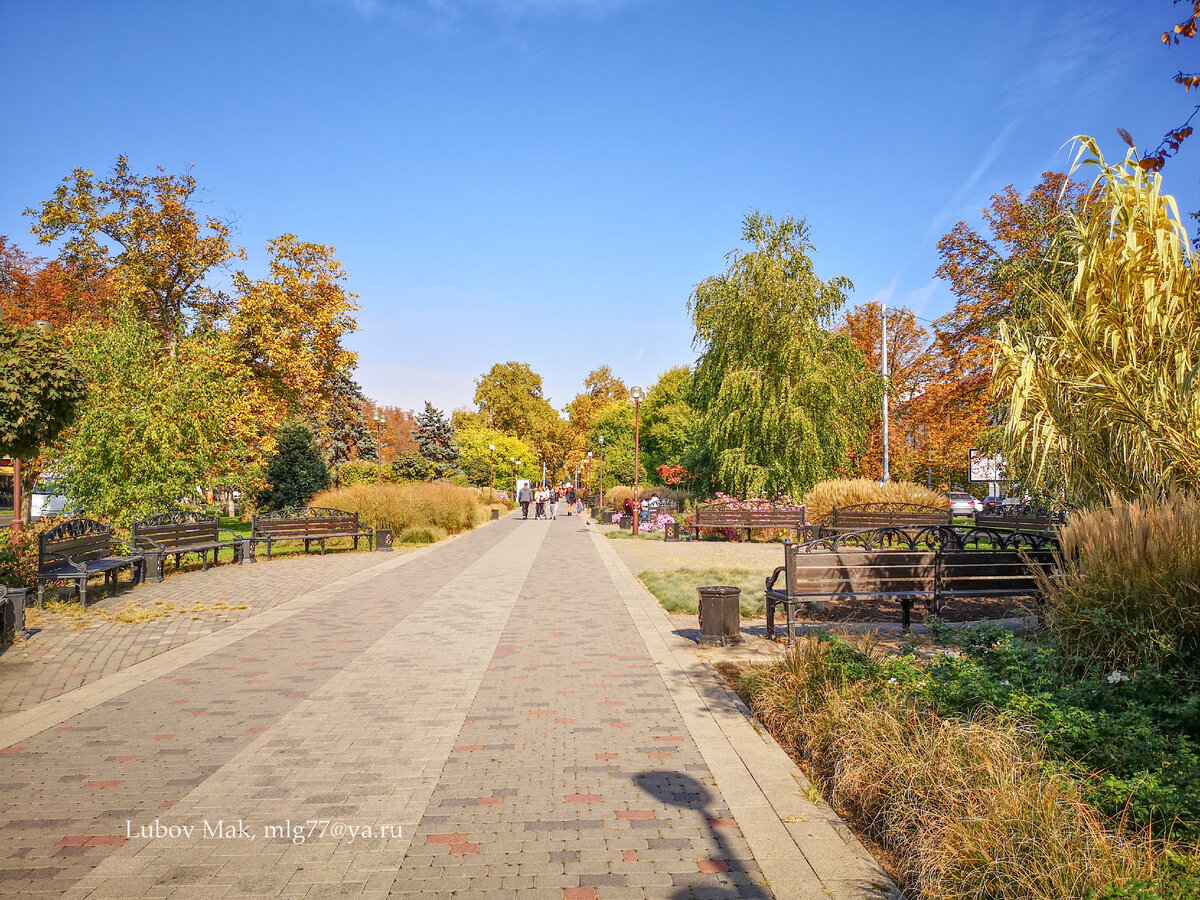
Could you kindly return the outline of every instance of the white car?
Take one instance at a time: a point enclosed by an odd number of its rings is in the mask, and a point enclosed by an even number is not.
[[[970,516],[983,511],[983,503],[969,494],[962,492],[950,492],[947,497],[948,506],[953,516]]]

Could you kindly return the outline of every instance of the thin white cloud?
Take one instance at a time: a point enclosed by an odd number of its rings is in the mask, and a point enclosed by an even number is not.
[[[390,21],[421,30],[437,31],[450,29],[460,23],[480,19],[515,21],[541,17],[572,16],[599,18],[646,0],[314,0],[321,4],[342,7],[365,19]]]
[[[963,182],[932,219],[927,232],[927,238],[940,236],[947,222],[963,213],[962,207],[975,187],[1003,152],[1011,133],[1020,121],[1015,119],[1007,124],[991,142],[981,159]]]

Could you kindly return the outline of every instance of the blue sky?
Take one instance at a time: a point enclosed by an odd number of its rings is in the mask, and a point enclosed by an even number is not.
[[[1124,154],[1115,124],[1149,146],[1187,116],[1189,98],[1170,80],[1176,71],[1200,69],[1193,46],[1163,49],[1157,36],[1184,13],[1167,0],[1031,0],[825,3],[778,0],[113,0],[0,0],[0,74],[6,87],[4,140],[0,141],[0,232],[36,252],[22,209],[42,202],[74,166],[106,171],[123,152],[137,171],[194,169],[210,214],[233,216],[250,274],[262,274],[265,241],[283,232],[335,246],[361,298],[358,378],[369,395],[387,404],[468,406],[476,378],[498,360],[520,359],[544,376],[548,396],[561,408],[578,390],[587,371],[606,363],[630,384],[649,384],[669,366],[695,361],[685,301],[696,282],[723,269],[747,210],[807,218],[821,276],[848,275],[856,285],[850,304],[885,298],[932,320],[953,302],[935,275],[937,239],[959,219],[974,221],[990,195],[1011,182],[1026,190],[1045,169],[1066,167],[1072,135],[1091,132],[1111,157]],[[1200,142],[1168,164],[1166,187],[1187,211],[1196,208]]]

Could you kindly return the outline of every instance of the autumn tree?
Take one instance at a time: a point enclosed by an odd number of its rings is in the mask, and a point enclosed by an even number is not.
[[[590,428],[593,419],[598,412],[614,402],[623,402],[629,399],[629,391],[624,382],[613,374],[609,366],[601,366],[588,374],[584,379],[583,388],[566,408],[569,422],[579,432],[586,433]]]
[[[954,309],[934,322],[934,356],[942,370],[915,404],[914,414],[924,423],[934,467],[951,474],[949,480],[965,478],[967,451],[974,446],[994,446],[997,436],[990,431],[1005,415],[992,390],[992,369],[1001,322],[1024,323],[1036,315],[1047,295],[1062,295],[1069,287],[1073,271],[1063,258],[1064,236],[1071,215],[1083,212],[1090,202],[1088,186],[1059,173],[1047,172],[1026,195],[1010,185],[991,197],[990,205],[982,210],[984,233],[961,221],[937,242],[941,262],[935,274],[948,281],[956,300]]]
[[[1045,292],[1032,319],[1002,323],[995,381],[1005,397],[1004,439],[1010,458],[1020,462],[1042,492],[1080,503],[1103,501],[1106,497],[1169,496],[1173,491],[1200,491],[1200,268],[1173,198],[1163,192],[1160,174],[1141,166],[1133,150],[1121,164],[1108,165],[1092,138],[1081,137],[1082,163],[1098,167],[1097,203],[1068,215],[1063,258],[1073,265],[1068,290]]]
[[[60,261],[84,280],[108,279],[115,293],[136,303],[141,316],[165,335],[179,335],[191,324],[205,325],[222,318],[228,311],[227,297],[206,282],[211,273],[244,254],[229,243],[230,227],[226,221],[210,216],[201,219],[196,210],[198,186],[192,174],[168,175],[160,168],[152,176],[133,174],[126,156],[119,156],[110,177],[100,179],[90,170],[79,168],[63,179],[51,199],[24,213],[35,218],[32,230],[42,245],[63,240]]]
[[[510,362],[496,364],[476,381],[475,402],[479,409],[480,424],[519,438],[537,452],[537,462],[546,462],[548,472],[556,476],[566,471],[573,439],[567,425],[544,396],[541,376],[525,363]]]
[[[269,274],[265,279],[253,280],[240,270],[235,274],[236,302],[228,333],[269,395],[280,408],[279,418],[300,417],[318,429],[328,414],[336,392],[353,371],[358,355],[342,346],[344,337],[358,328],[352,313],[358,308],[357,295],[345,288],[346,273],[329,246],[300,240],[290,233],[268,242]]]
[[[911,481],[928,456],[929,441],[936,440],[922,414],[926,408],[919,401],[941,374],[931,349],[930,333],[919,324],[910,309],[901,307],[887,310],[889,393],[889,463],[892,476]],[[864,356],[868,370],[882,373],[883,306],[874,300],[856,307],[846,314],[840,329]],[[856,456],[853,470],[847,474],[878,479],[882,474],[882,406],[870,412],[868,433],[862,456]]]
[[[98,317],[108,306],[107,281],[101,279],[88,283],[57,260],[48,260],[30,255],[3,236],[0,236],[0,318],[12,324],[26,325],[36,321],[48,321],[58,330],[81,317]]]
[[[382,415],[386,421],[378,438],[378,451],[381,455],[383,462],[388,463],[402,450],[416,450],[414,434],[417,426],[416,417],[412,411],[389,405],[380,405],[374,402],[369,402],[363,413],[365,419],[374,434],[376,430],[374,420],[376,414]]]
[[[778,220],[755,211],[745,217],[741,236],[751,247],[730,252],[726,272],[700,281],[688,301],[695,328],[694,345],[701,351],[691,392],[703,414],[698,433],[703,435],[712,461],[711,487],[742,495],[764,491],[798,496],[843,466],[851,448],[861,450],[866,436],[869,410],[877,404],[881,380],[867,370],[862,355],[847,336],[829,330],[852,284],[841,275],[824,281],[816,276],[810,256],[814,250],[805,221],[788,217]]]

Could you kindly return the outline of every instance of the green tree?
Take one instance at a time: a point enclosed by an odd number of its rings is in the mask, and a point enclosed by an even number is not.
[[[493,429],[474,427],[457,431],[457,442],[461,452],[461,466],[471,484],[483,487],[489,484],[489,473],[493,467],[497,486],[511,488],[510,477],[513,468],[508,461],[510,457],[528,462],[537,458],[535,450],[518,438]],[[494,454],[488,450],[489,445],[495,446]]]
[[[607,490],[616,484],[633,485],[635,480],[634,455],[635,415],[634,406],[627,400],[609,403],[594,416],[588,438],[588,445],[598,459],[600,455],[598,438],[603,434],[605,440],[603,462],[604,489]],[[639,481],[646,482],[646,467],[644,457],[639,460]]]
[[[434,466],[416,450],[411,448],[404,448],[397,452],[391,464],[391,470],[394,480],[401,482],[416,481],[422,481],[433,476],[435,472]]]
[[[454,427],[443,414],[427,401],[424,410],[418,417],[415,438],[419,454],[430,463],[439,477],[446,477],[456,471],[460,456]]]
[[[27,209],[24,214],[36,217],[31,230],[43,245],[65,238],[60,259],[68,268],[86,280],[104,277],[115,285],[117,294],[128,298],[138,307],[140,317],[154,324],[164,336],[182,333],[189,322],[204,324],[222,318],[228,311],[227,297],[206,283],[209,273],[244,253],[229,244],[229,223],[209,216],[202,223],[193,207],[197,184],[190,174],[168,175],[160,168],[157,175],[145,176],[131,173],[127,157],[119,156],[110,177],[99,180],[91,170],[75,169],[57,188],[53,198],[36,209]]]
[[[331,476],[311,428],[305,423],[293,420],[283,424],[277,433],[277,451],[268,461],[266,476],[268,487],[260,496],[260,501],[268,510],[303,506],[318,492],[331,486]]]
[[[677,366],[661,374],[656,382],[648,391],[642,406],[641,433],[643,459],[646,470],[654,474],[661,465],[680,465],[694,443],[699,414],[689,403],[691,372],[688,366]]]
[[[230,347],[213,334],[198,335],[164,347],[158,330],[127,305],[104,327],[82,321],[63,334],[89,379],[89,393],[73,426],[62,434],[52,462],[64,490],[92,516],[110,517],[119,523],[175,508],[182,497],[195,497],[197,486],[224,485],[245,491],[255,486],[255,471],[249,462],[260,438],[254,422],[246,417],[242,403],[249,378],[236,364]]]
[[[62,430],[70,424],[86,394],[86,381],[62,340],[34,327],[22,327],[0,322],[0,454],[27,460],[38,455],[42,448],[54,442]]]
[[[485,425],[492,428],[524,439],[532,437],[538,429],[539,421],[555,413],[544,398],[542,378],[528,364],[511,361],[494,364],[488,372],[476,380],[475,402]]]
[[[700,433],[704,435],[712,461],[711,486],[739,496],[763,491],[797,496],[844,465],[850,448],[861,451],[866,435],[868,413],[881,393],[879,378],[866,370],[862,355],[848,338],[828,330],[853,284],[843,276],[824,281],[816,277],[809,254],[814,250],[805,221],[786,217],[779,221],[755,211],[746,216],[741,236],[753,249],[732,251],[726,273],[705,279],[694,290],[688,303],[695,326],[694,345],[702,352],[694,375],[693,396],[702,412]]]

